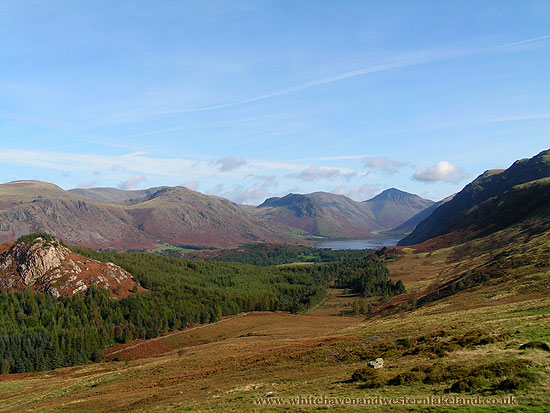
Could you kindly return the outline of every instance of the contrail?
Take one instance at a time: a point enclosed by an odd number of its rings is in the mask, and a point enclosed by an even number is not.
[[[493,47],[492,49],[495,49],[508,48],[520,45],[529,43],[543,40],[548,39],[550,39],[550,35],[544,35],[546,36],[542,36],[534,38],[516,42],[498,46]]]
[[[407,61],[384,64],[372,66],[353,71],[340,74],[325,78],[312,81],[299,85],[283,89],[266,94],[238,101],[199,108],[174,110],[156,113],[159,114],[186,113],[207,111],[229,107],[245,104],[270,98],[322,85],[366,74],[384,71],[404,67],[426,63],[442,59],[440,58],[426,58],[411,61]]]
[[[396,61],[396,62],[371,66],[321,79],[315,80],[299,85],[279,90],[273,92],[242,100],[222,104],[203,107],[199,108],[179,109],[156,113],[157,115],[166,114],[183,113],[200,112],[214,110],[236,106],[259,101],[278,96],[347,79],[367,74],[379,72],[423,64],[450,59],[462,56],[469,55],[494,50],[514,47],[520,45],[550,39],[550,34],[538,37],[482,49],[451,53],[445,53],[432,56],[418,56],[414,58],[403,58]]]

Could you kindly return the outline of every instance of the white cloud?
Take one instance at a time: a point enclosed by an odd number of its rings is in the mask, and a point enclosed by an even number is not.
[[[352,186],[346,186],[344,185],[338,186],[331,190],[330,192],[346,196],[356,201],[363,201],[372,198],[378,191],[380,187],[376,184],[362,184],[364,185]]]
[[[415,180],[427,183],[440,182],[454,183],[455,184],[468,177],[468,174],[461,168],[447,161],[439,161],[435,166],[417,170],[412,177]]]
[[[118,184],[118,188],[120,189],[127,190],[135,190],[141,182],[145,181],[147,179],[142,175],[134,175],[125,181]]]
[[[223,172],[228,172],[238,168],[243,165],[247,164],[247,162],[244,158],[240,157],[223,157],[225,158],[220,158],[215,162],[218,166],[219,164],[219,169]]]
[[[399,169],[407,165],[407,163],[396,161],[386,157],[366,156],[363,161],[364,167],[370,169],[380,170],[384,172],[389,174],[393,174],[397,173]]]

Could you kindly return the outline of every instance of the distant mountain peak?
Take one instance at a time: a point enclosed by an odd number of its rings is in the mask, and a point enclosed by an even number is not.
[[[383,191],[379,194],[372,198],[363,202],[368,202],[372,201],[397,199],[416,198],[421,198],[420,196],[403,191],[392,187],[387,189]]]

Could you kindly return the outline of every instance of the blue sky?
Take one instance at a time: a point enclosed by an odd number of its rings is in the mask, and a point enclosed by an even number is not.
[[[306,1],[49,1],[1,0],[0,9],[0,182],[32,178],[52,182],[63,188],[109,186],[131,189],[165,185],[180,185],[240,202],[256,204],[271,196],[294,192],[333,191],[363,201],[391,186],[436,200],[455,192],[486,169],[507,167],[516,159],[532,156],[550,146],[550,3],[546,1]]]

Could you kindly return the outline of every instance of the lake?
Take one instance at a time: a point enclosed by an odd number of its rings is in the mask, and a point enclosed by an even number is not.
[[[343,250],[348,249],[352,250],[367,249],[377,249],[381,248],[385,246],[395,246],[403,237],[378,237],[370,239],[362,240],[331,240],[323,241],[315,245],[315,247],[320,248],[326,248],[334,250]]]

